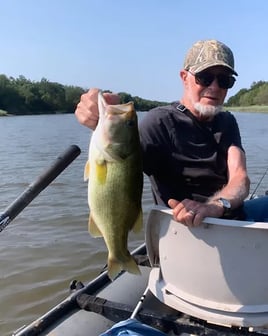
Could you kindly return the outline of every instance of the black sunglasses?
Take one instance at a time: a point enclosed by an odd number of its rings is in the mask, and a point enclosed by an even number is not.
[[[236,79],[232,76],[224,74],[218,74],[216,75],[207,71],[199,72],[201,73],[194,74],[189,71],[195,78],[195,82],[200,85],[206,87],[210,86],[212,82],[216,79],[217,79],[218,86],[223,89],[227,89],[232,88],[234,84]]]

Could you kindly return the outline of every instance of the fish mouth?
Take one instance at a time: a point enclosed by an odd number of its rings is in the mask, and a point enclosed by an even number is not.
[[[98,104],[100,116],[103,115],[110,116],[117,115],[121,115],[125,114],[125,118],[134,118],[136,114],[133,102],[129,102],[124,104],[111,105],[107,104],[103,95],[101,91],[99,91],[98,96]]]
[[[111,115],[121,115],[125,114],[125,117],[128,118],[133,118],[135,115],[134,103],[133,102],[129,102],[125,104],[111,105],[107,105],[106,110],[106,114]]]

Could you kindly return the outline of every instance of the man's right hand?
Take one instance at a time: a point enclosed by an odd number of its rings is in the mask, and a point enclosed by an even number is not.
[[[98,121],[99,117],[98,102],[98,95],[99,89],[95,88],[91,89],[87,92],[81,95],[80,101],[77,106],[75,111],[75,115],[78,120],[81,124],[90,128],[94,130],[96,128]],[[111,93],[104,93],[103,95],[107,103],[111,105],[119,104],[120,103],[120,99],[119,95]]]

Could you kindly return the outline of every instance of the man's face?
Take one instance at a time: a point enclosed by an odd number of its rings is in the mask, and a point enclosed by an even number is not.
[[[228,88],[225,87],[232,85],[234,81],[229,70],[222,66],[215,66],[207,69],[195,75],[193,75],[190,71],[182,70],[180,74],[183,81],[185,91],[184,94],[184,100],[186,99],[188,106],[193,113],[198,116],[207,118],[212,117],[220,110],[226,96]]]

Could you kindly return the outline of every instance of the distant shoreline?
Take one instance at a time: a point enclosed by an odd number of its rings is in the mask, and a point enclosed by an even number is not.
[[[74,112],[53,112],[55,111],[51,112],[51,111],[39,113],[31,113],[19,114],[15,114],[9,113],[3,110],[0,110],[0,117],[4,117],[19,116],[29,116],[46,115],[52,115],[67,114],[71,114]]]
[[[237,112],[250,112],[255,113],[253,112],[262,113],[268,113],[268,106],[266,105],[252,105],[250,106],[241,106],[237,107],[231,106],[225,106],[225,109],[230,111]]]
[[[268,105],[253,105],[249,106],[224,106],[224,109],[233,112],[241,112],[260,113],[268,113]],[[38,113],[24,114],[27,115],[34,115],[53,114],[69,114],[69,112],[50,112],[46,113]],[[14,116],[14,114],[11,114],[6,111],[0,109],[0,117],[5,116]],[[22,116],[24,115],[19,115]]]

